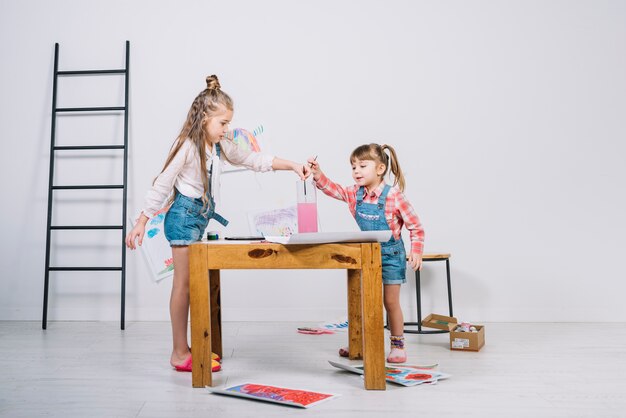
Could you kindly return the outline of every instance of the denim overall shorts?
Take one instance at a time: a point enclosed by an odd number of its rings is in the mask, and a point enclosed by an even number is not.
[[[211,164],[209,171],[209,189],[207,195],[209,202],[208,206],[203,208],[203,203],[201,198],[191,198],[182,194],[177,189],[175,192],[175,198],[173,203],[167,213],[164,220],[164,233],[171,246],[185,246],[201,240],[204,232],[209,223],[210,219],[214,219],[225,227],[229,222],[214,211],[215,204],[211,190],[211,178],[213,168]],[[216,150],[218,159],[220,155],[220,149],[219,144],[216,144]]]
[[[406,253],[402,239],[396,240],[392,234],[389,241],[381,243],[382,267],[382,272],[383,284],[401,284],[406,282],[405,274],[406,272]],[[387,196],[391,187],[386,184],[377,203],[363,203],[364,191],[364,187],[360,187],[357,193],[357,201],[355,211],[355,218],[358,225],[362,231],[384,230],[389,230],[390,228],[385,217],[385,204]]]

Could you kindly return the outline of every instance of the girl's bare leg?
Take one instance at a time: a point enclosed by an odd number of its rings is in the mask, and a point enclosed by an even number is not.
[[[407,361],[406,351],[404,350],[403,319],[403,315],[400,303],[400,284],[391,284],[389,285],[384,285],[384,303],[389,319],[389,326],[391,333],[391,347],[389,356],[387,358],[387,362],[394,363],[403,363]]]
[[[391,335],[398,336],[403,335],[404,324],[403,315],[400,303],[400,284],[390,284],[388,285],[384,285],[384,303],[385,309],[388,315],[389,325]]]
[[[188,358],[191,353],[188,344],[187,334],[189,309],[189,246],[174,246],[172,249],[174,269],[174,274],[170,302],[170,313],[172,329],[173,345],[173,349],[170,362],[172,366],[183,364]]]

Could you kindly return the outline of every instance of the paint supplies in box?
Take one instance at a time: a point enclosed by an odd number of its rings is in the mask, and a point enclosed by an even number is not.
[[[484,326],[480,325],[472,325],[471,327],[475,330],[467,332],[463,330],[458,330],[458,327],[450,332],[450,350],[471,351],[478,351],[485,345],[485,335]]]
[[[457,318],[453,317],[435,314],[431,314],[422,320],[422,326],[432,328],[440,329],[449,331],[450,341],[450,349],[461,351],[478,351],[485,345],[485,333],[484,326],[467,323],[458,323]]]

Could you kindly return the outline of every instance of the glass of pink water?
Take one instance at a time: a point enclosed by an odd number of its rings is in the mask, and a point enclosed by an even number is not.
[[[317,204],[316,203],[316,188],[311,180],[305,181],[297,181],[297,206],[298,228],[298,232],[301,233],[318,232]]]

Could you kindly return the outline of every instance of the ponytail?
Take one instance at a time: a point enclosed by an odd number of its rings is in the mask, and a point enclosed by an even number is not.
[[[399,164],[396,152],[390,145],[382,144],[381,149],[388,161],[388,166],[394,176],[394,181],[393,185],[397,185],[401,192],[404,192],[405,186],[405,179]],[[384,154],[385,149],[389,151],[389,155],[388,158],[385,152]]]

